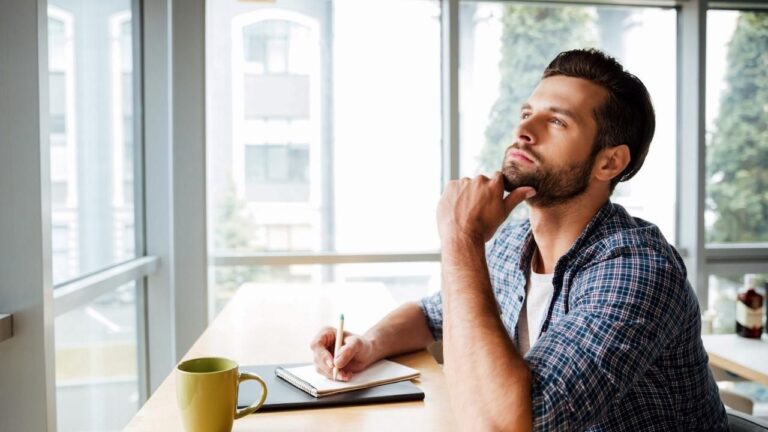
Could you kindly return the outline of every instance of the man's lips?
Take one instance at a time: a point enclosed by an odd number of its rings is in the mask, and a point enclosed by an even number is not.
[[[521,150],[514,149],[510,151],[507,156],[507,161],[519,161],[528,163],[533,164],[535,163],[535,158],[528,153]]]

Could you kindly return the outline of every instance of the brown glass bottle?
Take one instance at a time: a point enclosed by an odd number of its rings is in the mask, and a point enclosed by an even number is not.
[[[760,338],[763,330],[762,320],[763,312],[763,296],[758,293],[755,289],[753,275],[747,275],[745,278],[745,290],[740,293],[737,299],[736,330],[738,335],[748,338]]]

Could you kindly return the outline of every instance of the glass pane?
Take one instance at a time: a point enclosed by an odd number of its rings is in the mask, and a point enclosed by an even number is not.
[[[709,276],[709,309],[704,317],[702,333],[728,334],[736,332],[736,306],[737,296],[744,286],[744,274],[730,273],[732,274],[713,274]],[[746,396],[754,402],[753,415],[764,417],[768,417],[768,387],[752,381],[738,381],[733,382],[724,382],[718,383],[721,389],[726,389],[731,392]],[[756,287],[756,291],[765,297],[766,293],[765,284],[768,280],[768,273],[756,274],[754,280]],[[765,313],[762,320],[765,328]]]
[[[48,22],[49,60],[49,67],[52,71],[57,70],[62,70],[66,68],[67,59],[66,52],[71,41],[71,35],[72,31],[70,23],[65,22],[66,17],[58,13],[51,17],[49,13]],[[54,12],[57,12],[54,7]]]
[[[52,223],[68,233],[67,249],[54,251],[54,284],[60,283],[134,257],[135,239],[126,235],[135,223],[133,187],[134,154],[133,131],[133,100],[131,0],[111,0],[106,2],[50,0],[48,9],[50,108],[51,176]]]
[[[705,221],[708,242],[768,242],[768,148],[768,69],[765,64],[768,50],[768,12],[708,11],[707,22],[706,144],[707,191]]]
[[[207,12],[207,61],[208,205],[211,216],[211,253],[277,251],[342,251],[346,252],[432,250],[439,248],[434,214],[441,187],[440,3],[436,0],[361,1],[353,0],[288,2],[279,0],[265,4],[209,0]]]
[[[500,169],[504,151],[509,144],[509,137],[518,122],[520,106],[536,86],[544,69],[557,53],[573,48],[598,47],[614,57],[643,81],[652,97],[656,111],[656,133],[643,167],[633,179],[618,186],[611,199],[625,207],[632,214],[657,224],[671,242],[675,239],[676,129],[676,12],[672,9],[628,7],[527,4],[466,1],[460,3],[460,115],[461,151],[460,168],[462,175],[490,174]]]
[[[132,282],[99,297],[90,303],[57,317],[55,321],[57,424],[60,431],[116,431],[122,429],[139,408],[139,391],[137,362],[136,301],[136,285]]]
[[[324,265],[254,266],[216,266],[211,270],[215,275],[216,285],[214,302],[215,312],[219,312],[240,286],[246,283],[252,283],[257,287],[283,286],[316,285],[320,283],[349,284],[360,285],[362,289],[366,286],[384,286],[397,303],[417,300],[440,289],[440,264],[436,262],[418,263],[380,263]]]
[[[705,316],[710,320],[712,326],[711,333],[736,333],[736,307],[737,295],[744,286],[744,274],[714,274],[709,276],[708,310]],[[763,274],[756,274],[754,279],[756,291],[764,296],[766,295],[765,288],[765,283],[768,282],[768,273]],[[703,331],[707,332],[709,328],[704,328]]]

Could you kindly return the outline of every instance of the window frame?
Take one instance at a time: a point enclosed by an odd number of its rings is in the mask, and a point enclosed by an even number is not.
[[[145,245],[144,174],[143,111],[143,100],[142,15],[141,10],[142,0],[131,0],[131,11],[112,18],[110,24],[120,24],[130,15],[132,32],[133,110],[133,185],[134,207],[134,257],[128,260],[53,285],[53,316],[57,317],[67,312],[87,305],[101,295],[115,290],[125,283],[134,281],[137,293],[136,300],[138,386],[140,405],[144,403],[150,394],[148,374],[149,370],[146,307],[147,278],[158,270],[160,259],[156,256],[147,255]],[[68,124],[75,117],[74,105],[68,97]],[[49,6],[49,14],[52,7],[56,15],[62,15],[58,8]],[[121,76],[123,71],[110,71],[111,77],[115,73]],[[74,142],[74,135],[67,138],[70,144]],[[120,171],[120,188],[122,188],[122,169]],[[68,127],[67,136],[75,132]],[[73,200],[68,198],[68,205]],[[114,43],[110,43],[110,47],[114,47]],[[122,118],[118,119],[122,126]]]

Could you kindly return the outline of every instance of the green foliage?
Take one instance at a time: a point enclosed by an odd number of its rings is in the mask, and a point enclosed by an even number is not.
[[[216,251],[226,251],[228,252],[247,249],[256,227],[248,213],[246,202],[236,195],[234,185],[231,183],[228,189],[220,204],[217,208],[217,212],[214,227],[214,247]]]
[[[720,110],[707,152],[708,201],[707,209],[714,212],[716,219],[712,228],[707,232],[707,240],[711,242],[744,242],[768,240],[768,14],[745,12],[740,14],[736,29],[729,45],[726,77],[727,87],[721,97]]]
[[[493,172],[500,168],[504,150],[510,143],[510,135],[518,123],[520,107],[530,94],[540,79],[543,71],[552,59],[560,52],[568,49],[594,46],[596,41],[594,14],[584,7],[523,5],[507,5],[502,18],[502,54],[500,64],[501,79],[499,96],[491,111],[489,123],[485,131],[486,141],[480,156],[480,163],[482,171]]]
[[[225,196],[218,207],[213,229],[214,235],[214,251],[227,253],[250,250],[251,241],[256,231],[256,226],[249,214],[245,201],[239,198],[235,192],[234,185],[230,185]],[[243,283],[257,280],[264,271],[258,267],[230,266],[215,266],[216,295],[217,309],[221,309],[226,302]]]

